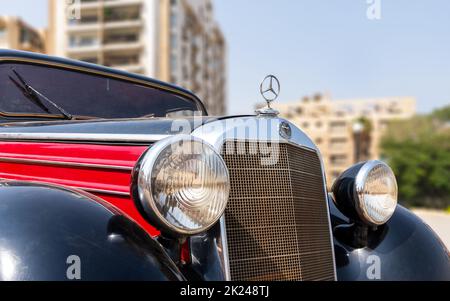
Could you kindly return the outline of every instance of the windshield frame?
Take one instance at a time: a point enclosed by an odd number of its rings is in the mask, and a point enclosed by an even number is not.
[[[27,57],[13,56],[0,56],[0,64],[11,63],[22,63],[44,67],[54,68],[82,73],[124,81],[133,84],[137,84],[142,86],[160,90],[169,93],[176,95],[192,102],[203,116],[208,116],[207,110],[198,97],[188,91],[176,87],[141,75],[130,73],[103,66],[72,60],[55,58],[55,60],[51,57],[43,56],[45,59]],[[21,113],[0,111],[0,117],[11,118],[37,118],[61,120],[61,114],[35,113]],[[100,117],[88,116],[93,118],[104,119]],[[75,119],[78,115],[74,115]],[[133,119],[131,118],[123,118],[126,119]],[[42,56],[37,54],[35,56]],[[32,55],[32,53],[26,53]]]

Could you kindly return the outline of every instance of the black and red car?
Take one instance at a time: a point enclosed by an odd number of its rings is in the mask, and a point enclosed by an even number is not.
[[[86,63],[22,52],[1,50],[0,58],[0,280],[11,280],[282,280],[450,280],[450,264],[448,252],[434,232],[411,212],[397,204],[397,184],[391,169],[381,161],[364,162],[351,167],[335,182],[332,194],[328,194],[321,156],[316,146],[302,131],[270,109],[262,110],[255,116],[209,117],[201,101],[189,91],[141,76]],[[71,269],[76,262],[80,271]]]

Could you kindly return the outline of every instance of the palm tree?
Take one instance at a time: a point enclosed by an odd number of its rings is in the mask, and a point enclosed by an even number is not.
[[[355,150],[354,148],[355,156],[355,161],[357,162],[366,161],[370,159],[370,150],[372,141],[371,137],[372,129],[372,125],[371,121],[364,117],[362,117],[354,121],[353,128],[353,135],[355,143]]]

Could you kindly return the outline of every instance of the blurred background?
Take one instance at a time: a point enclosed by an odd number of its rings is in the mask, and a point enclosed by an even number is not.
[[[274,106],[280,113],[310,135],[322,152],[329,185],[346,168],[357,162],[372,159],[383,159],[392,166],[398,178],[401,203],[413,209],[433,227],[450,247],[450,17],[450,0],[417,1],[359,0],[332,1],[328,0],[109,0],[0,0],[0,48],[19,49],[76,59],[142,74],[178,85],[193,91],[203,100],[211,115],[250,114],[264,105],[259,94],[259,82],[267,74],[275,74],[280,78],[282,89],[281,97]]]

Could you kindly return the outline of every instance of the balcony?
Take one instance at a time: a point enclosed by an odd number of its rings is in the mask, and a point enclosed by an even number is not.
[[[100,30],[101,28],[101,27],[100,23],[89,23],[85,24],[79,23],[77,24],[71,24],[68,28],[68,32],[95,32]]]
[[[101,2],[103,1],[95,0],[81,0],[80,3],[80,8],[81,10],[92,9],[97,9],[101,7],[102,3]]]
[[[145,70],[144,66],[139,64],[134,64],[136,65],[112,65],[111,67],[115,69],[121,70],[126,72],[144,74],[145,72]]]
[[[80,55],[84,55],[95,54],[102,50],[101,46],[97,45],[98,46],[89,46],[77,47],[73,47],[67,48],[67,53],[71,56]]]
[[[142,42],[138,40],[139,41],[132,42],[128,42],[122,41],[112,42],[104,45],[103,48],[104,51],[118,51],[122,50],[129,51],[134,51],[139,50],[144,46]]]
[[[133,6],[142,4],[144,0],[119,0],[121,1],[113,0],[108,0],[104,1],[104,7],[120,7]]]
[[[94,53],[100,51],[101,51],[102,48],[99,41],[96,37],[88,36],[71,36],[69,40],[69,41],[67,49],[68,53],[72,54],[83,54]]]
[[[136,19],[138,20],[124,20],[110,21],[104,24],[104,29],[107,30],[111,29],[115,29],[130,28],[128,29],[137,28],[141,28],[143,25],[143,21],[140,19]]]
[[[351,162],[350,163],[350,158],[345,155],[331,155],[329,159],[329,164],[334,167],[343,167],[350,166]]]
[[[111,54],[106,54],[104,64],[109,67],[129,72],[138,73],[144,73],[144,67],[141,63],[140,59],[140,55],[138,53],[132,54],[128,54],[124,52],[123,53]]]
[[[98,0],[81,0],[80,5],[81,10],[86,9],[97,9],[103,7],[120,7],[136,5],[142,4],[143,0],[106,0],[102,1]]]
[[[78,20],[76,19],[72,19],[68,20],[68,30],[71,31],[90,31],[97,30],[100,28],[99,17],[97,11],[91,11],[89,12],[82,12],[81,17],[82,18]]]
[[[121,30],[111,30],[105,31],[104,38],[104,45],[118,44],[129,43],[131,44],[139,42],[140,38],[140,32],[135,30],[123,29],[119,29]]]
[[[103,11],[104,18],[105,22],[125,21],[126,20],[135,20],[140,19],[141,13],[141,8],[140,4],[135,6],[131,6],[111,7],[105,7]]]

